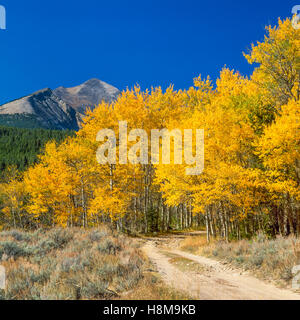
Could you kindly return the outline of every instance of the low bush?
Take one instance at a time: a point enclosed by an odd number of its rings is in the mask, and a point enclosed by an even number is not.
[[[295,251],[295,247],[300,247],[300,240],[293,237],[283,238],[285,237],[278,237],[275,239],[268,239],[262,234],[258,234],[257,237],[250,241],[245,240],[226,243],[223,241],[215,241],[209,245],[205,245],[198,249],[204,255],[218,259],[250,271],[262,278],[270,280],[275,280],[283,286],[291,285],[290,284],[292,277],[292,267],[300,263],[297,259],[297,252]]]
[[[100,229],[85,230],[79,229],[63,229],[57,228],[47,231],[43,230],[27,233],[17,230],[0,232],[0,262],[6,268],[7,276],[7,285],[5,290],[0,292],[0,299],[18,299],[25,300],[32,299],[36,300],[43,299],[65,300],[74,299],[107,299],[117,297],[124,291],[134,289],[143,277],[144,259],[140,251],[130,239],[118,234],[114,234],[104,227]]]

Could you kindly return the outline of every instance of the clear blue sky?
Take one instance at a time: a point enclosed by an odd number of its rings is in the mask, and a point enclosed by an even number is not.
[[[220,1],[180,0],[140,0],[136,1],[96,0],[73,1],[55,0],[0,0],[0,4],[5,6],[7,11],[7,31],[0,30],[0,104],[25,95],[45,87],[55,88],[59,86],[73,86],[81,83],[92,77],[96,77],[117,87],[121,90],[139,83],[143,89],[159,85],[165,88],[172,82],[176,88],[186,88],[192,85],[192,79],[198,75],[210,75],[215,80],[224,64],[246,75],[253,69],[247,63],[242,54],[255,40],[262,40],[265,24],[275,24],[278,17],[291,16],[291,8],[300,2],[285,0]]]

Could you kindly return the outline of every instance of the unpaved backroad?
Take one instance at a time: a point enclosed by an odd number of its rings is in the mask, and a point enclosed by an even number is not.
[[[174,236],[160,238],[148,238],[144,246],[144,250],[159,272],[166,283],[176,289],[184,292],[196,299],[205,300],[300,300],[300,294],[287,290],[278,288],[271,284],[262,281],[252,276],[246,275],[237,270],[231,270],[227,268],[222,264],[215,260],[192,254],[179,250],[176,245],[181,240]],[[170,258],[169,254],[191,260],[203,266],[203,271],[199,272],[187,271],[182,271],[170,262]]]

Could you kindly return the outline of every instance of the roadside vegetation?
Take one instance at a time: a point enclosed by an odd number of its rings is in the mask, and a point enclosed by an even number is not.
[[[193,300],[193,298],[185,292],[180,291],[176,289],[165,284],[160,275],[151,269],[144,273],[143,279],[138,283],[136,288],[128,292],[121,297],[122,300]]]
[[[245,240],[226,242],[222,240],[214,240],[207,244],[205,235],[194,237],[188,237],[181,243],[180,248],[185,251],[195,254],[203,255],[220,261],[230,265],[235,268],[239,268],[245,271],[248,271],[259,278],[274,282],[278,285],[284,287],[290,287],[293,276],[292,272],[292,268],[296,265],[300,264],[300,240],[292,236],[286,238],[279,236],[273,239],[269,239],[264,234],[260,233],[251,240]]]
[[[48,231],[41,229],[31,232],[16,230],[4,231],[0,233],[0,262],[6,269],[7,283],[6,290],[0,290],[0,299],[17,300],[43,300],[110,299],[116,299],[130,297],[134,299],[150,298],[157,299],[172,299],[177,297],[177,293],[166,287],[155,273],[149,271],[149,263],[140,250],[138,242],[118,233],[112,231],[104,227],[95,229],[85,230],[77,228],[69,229],[54,228]],[[184,298],[182,294],[177,298]]]

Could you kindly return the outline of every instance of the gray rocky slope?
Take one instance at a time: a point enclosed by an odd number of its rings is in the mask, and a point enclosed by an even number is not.
[[[92,79],[80,85],[72,88],[60,87],[54,90],[47,88],[34,93],[25,97],[21,98],[0,106],[0,119],[2,124],[8,116],[11,124],[11,117],[17,116],[20,124],[20,117],[24,116],[24,122],[28,121],[28,117],[32,117],[39,127],[50,129],[67,129],[78,130],[83,115],[88,107],[92,109],[102,101],[111,102],[117,98],[119,90],[108,84],[97,79]]]
[[[91,79],[78,86],[70,88],[60,87],[54,90],[54,94],[61,99],[67,103],[79,113],[84,114],[87,107],[93,109],[95,105],[97,105],[103,101],[107,102],[111,102],[116,99],[120,92],[118,89],[100,80],[96,79]]]

